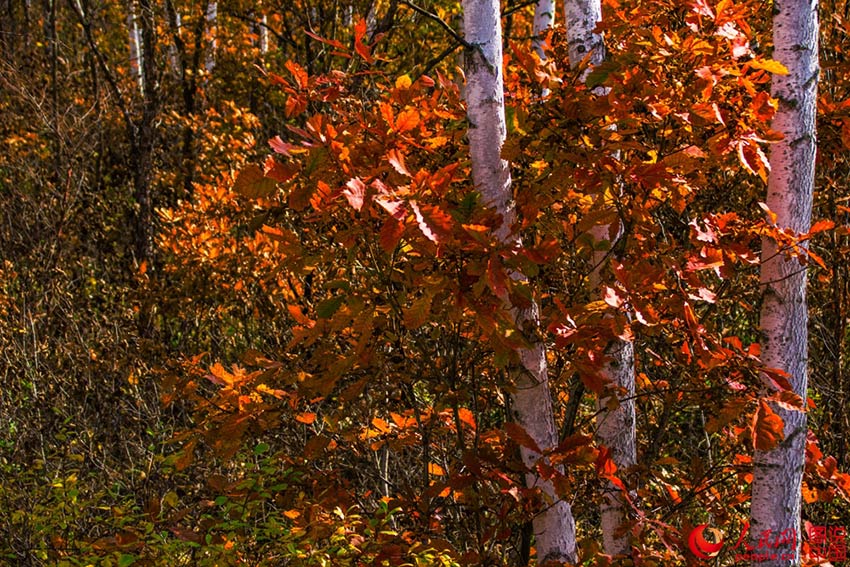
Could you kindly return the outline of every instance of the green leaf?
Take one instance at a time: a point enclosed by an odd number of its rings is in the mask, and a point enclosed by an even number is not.
[[[324,300],[317,305],[316,310],[317,316],[322,319],[330,319],[339,308],[343,301],[342,295]]]
[[[259,455],[268,451],[270,446],[266,443],[260,443],[255,446],[253,452],[255,455]]]
[[[602,66],[598,66],[591,71],[587,76],[586,81],[586,85],[591,89],[595,88],[602,85],[606,82],[610,72],[610,69],[605,68]]]
[[[136,562],[137,558],[136,556],[128,554],[122,554],[119,559],[118,563],[119,567],[127,567],[131,565]]]

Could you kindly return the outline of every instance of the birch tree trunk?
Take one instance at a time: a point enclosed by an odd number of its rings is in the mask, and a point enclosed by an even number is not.
[[[538,0],[535,8],[533,22],[533,45],[536,52],[542,61],[546,58],[543,48],[544,44],[543,38],[548,30],[554,25],[555,11],[555,4],[554,0]]]
[[[218,8],[217,1],[212,1],[207,6],[207,10],[205,15],[207,32],[209,39],[209,45],[205,59],[205,69],[207,73],[212,73],[215,67],[216,61],[217,39],[217,22]]]
[[[614,338],[605,348],[605,360],[601,372],[606,385],[606,393],[597,399],[597,436],[602,445],[610,449],[611,457],[620,472],[636,465],[634,346],[632,342]],[[601,64],[606,57],[602,36],[593,32],[601,18],[601,4],[599,0],[565,0],[565,15],[570,63],[575,69],[588,55],[591,66]],[[603,534],[603,548],[606,554],[614,556],[630,555],[631,545],[623,524],[627,521],[627,503],[619,488],[607,481],[603,488],[602,501],[600,505],[601,526]],[[590,276],[590,286],[598,290],[602,283],[601,272],[610,254],[608,250],[596,250],[593,255],[594,269]],[[598,225],[590,231],[596,242],[610,241],[611,225]],[[613,207],[613,203],[607,201],[603,193],[596,198],[599,207]],[[621,232],[619,225],[615,231],[614,242]],[[597,95],[603,96],[607,93],[601,87]],[[614,244],[612,240],[607,249]]]
[[[816,97],[819,70],[817,0],[776,0],[773,5],[773,26],[774,58],[787,67],[789,75],[773,75],[772,94],[780,103],[771,128],[785,135],[782,141],[773,145],[770,155],[771,170],[768,183],[767,205],[776,215],[776,226],[797,233],[806,233],[810,228],[816,152]],[[766,238],[762,244],[761,284],[764,288],[761,312],[762,358],[767,367],[785,370],[795,392],[805,400],[807,392],[807,333],[806,269],[798,260],[787,258],[774,241]],[[805,413],[773,407],[784,422],[784,440],[771,451],[755,451],[751,511],[751,538],[769,529],[774,534],[795,529],[797,545],[792,558],[758,562],[760,566],[800,566],[801,484],[805,459],[806,417]]]
[[[130,71],[131,75],[138,83],[140,92],[144,95],[144,86],[143,67],[141,43],[141,33],[136,8],[136,4],[135,0],[129,0],[128,7],[127,23],[129,38],[130,62]]]
[[[484,202],[502,215],[504,221],[495,234],[500,240],[520,245],[519,238],[510,234],[516,215],[512,198],[509,165],[500,155],[506,132],[502,70],[502,45],[499,0],[463,0],[465,40],[471,45],[465,52],[466,96],[470,126],[468,131],[474,183]],[[513,373],[515,391],[512,397],[516,420],[544,451],[557,446],[558,440],[548,382],[548,371],[544,345],[538,342],[532,348],[519,350],[520,366]],[[529,471],[526,476],[527,486],[539,487],[548,501],[533,522],[538,565],[550,561],[575,561],[575,526],[569,504],[558,497],[554,485],[534,472],[540,454],[522,447],[522,459]],[[525,310],[511,306],[508,297],[503,297],[520,328],[539,326],[539,313],[536,303]],[[522,279],[523,275],[515,272],[512,277]]]
[[[259,27],[259,48],[261,54],[267,54],[269,47],[269,36],[267,15],[263,13],[261,20],[261,24]]]

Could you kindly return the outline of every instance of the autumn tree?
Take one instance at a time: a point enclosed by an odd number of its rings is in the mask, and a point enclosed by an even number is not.
[[[622,472],[636,464],[634,345],[632,341],[617,337],[611,337],[603,355],[606,359],[600,371],[606,390],[598,399],[597,435],[602,443],[611,453],[613,461]],[[605,48],[602,36],[595,30],[602,17],[601,3],[597,0],[565,0],[565,19],[570,64],[574,69],[587,64],[583,77],[605,59]],[[598,243],[592,258],[593,266],[589,279],[592,290],[600,290],[604,287],[602,275],[623,233],[623,226],[617,210],[621,180],[614,179],[612,184],[606,186],[594,197],[596,202],[595,212],[601,221],[589,232]],[[629,555],[630,543],[626,529],[627,505],[619,487],[610,482],[605,485],[600,511],[605,552],[612,555]],[[600,96],[606,96],[607,89],[598,86],[595,92]]]
[[[763,239],[760,281],[763,292],[760,324],[762,336],[762,359],[767,367],[782,372],[796,394],[805,400],[807,395],[808,337],[808,305],[806,299],[806,236],[810,229],[817,143],[815,128],[818,76],[818,5],[816,1],[777,1],[774,6],[773,27],[774,58],[787,67],[787,72],[774,74],[771,92],[778,102],[778,108],[771,127],[783,136],[771,149],[767,200],[769,222],[779,233],[792,237],[790,243],[769,235]],[[807,422],[805,413],[761,401],[759,413],[764,419],[780,420],[784,425],[777,445],[773,447],[756,446],[751,512],[753,539],[762,533],[801,533],[801,484],[806,452]],[[800,539],[797,537],[793,557],[753,563],[775,566],[800,565]]]
[[[467,114],[470,124],[468,133],[474,186],[481,194],[484,203],[503,218],[494,236],[507,247],[518,247],[523,244],[515,232],[516,213],[512,197],[509,165],[500,154],[506,135],[502,65],[501,19],[498,0],[468,0],[463,4],[465,39],[468,45],[465,57]],[[530,344],[517,350],[520,363],[513,371],[512,400],[516,419],[543,452],[558,446],[559,439],[553,416],[545,346],[535,335],[539,322],[538,305],[533,301],[528,306],[519,306],[506,294],[501,297],[515,319],[517,327],[526,334]],[[522,447],[523,461],[528,470],[527,482],[530,487],[540,487],[545,497],[543,510],[534,518],[534,533],[537,545],[537,560],[541,564],[551,560],[575,560],[575,526],[569,504],[558,494],[552,481],[541,476],[538,470],[542,454],[528,447]],[[524,281],[525,275],[515,271],[511,278]]]

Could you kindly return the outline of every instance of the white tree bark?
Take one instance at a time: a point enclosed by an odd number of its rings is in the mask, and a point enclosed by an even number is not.
[[[597,399],[597,439],[610,450],[612,458],[620,474],[636,464],[636,422],[634,398],[635,392],[634,346],[632,342],[616,338],[609,342],[605,350],[605,360],[601,372],[607,384],[605,393]],[[620,489],[612,483],[607,481],[603,484],[600,511],[604,553],[614,556],[631,555],[631,545],[629,536],[623,525],[628,519],[627,503]],[[591,286],[598,289],[601,283],[599,271],[606,259],[606,251],[596,251],[594,255],[595,269],[590,278]],[[608,239],[608,225],[590,231],[596,239]],[[614,407],[609,409],[609,402]]]
[[[217,1],[211,1],[207,6],[207,10],[205,15],[206,21],[206,27],[207,33],[210,38],[210,43],[205,58],[205,69],[209,74],[214,70],[216,62],[217,36],[217,18],[218,12],[217,5]]]
[[[145,81],[143,75],[143,66],[141,44],[141,32],[137,17],[136,6],[135,0],[129,0],[128,7],[127,23],[128,29],[130,57],[130,71],[131,75],[137,82],[140,92],[144,95],[144,87]]]
[[[624,471],[636,464],[634,347],[632,342],[614,338],[605,349],[605,361],[601,372],[607,384],[606,391],[597,401],[597,439],[611,451],[611,456],[619,471]],[[602,36],[593,32],[601,18],[601,4],[599,0],[565,0],[565,13],[570,65],[575,68],[590,54],[590,66],[601,64],[606,57]],[[607,481],[604,485],[600,510],[604,552],[614,556],[630,554],[631,548],[628,534],[623,528],[627,518],[627,503],[619,488]],[[599,250],[593,253],[594,268],[589,281],[593,288],[600,289],[602,281],[600,275],[609,254],[609,250]],[[590,231],[596,242],[610,241],[611,225],[601,225],[594,228]],[[606,202],[604,195],[598,195],[597,202],[599,207],[612,207],[613,203]],[[608,93],[601,87],[596,94],[603,96]]]
[[[543,48],[545,43],[543,39],[548,30],[554,25],[555,11],[555,4],[554,0],[538,0],[535,8],[533,22],[533,45],[536,52],[542,61],[546,58]]]
[[[516,215],[512,198],[509,165],[500,155],[506,132],[502,70],[502,45],[499,0],[463,0],[465,40],[472,46],[465,52],[466,96],[470,126],[468,131],[474,183],[486,204],[502,214],[503,222],[495,235],[503,241],[520,245],[519,238],[511,234]],[[520,368],[516,369],[512,399],[516,420],[544,451],[558,445],[558,435],[554,420],[544,345],[538,342],[531,349],[519,349]],[[548,502],[533,521],[538,563],[549,561],[575,561],[575,526],[570,505],[558,497],[554,485],[536,474],[534,466],[541,456],[523,446],[522,451],[523,461],[530,471],[526,476],[527,485],[540,488]],[[534,327],[539,324],[538,306],[534,303],[530,308],[522,310],[510,306],[508,298],[504,297],[520,328]],[[517,273],[511,276],[519,280],[525,276]]]
[[[269,35],[267,15],[265,13],[261,19],[261,24],[259,27],[259,46],[261,54],[265,54],[268,52],[269,40]]]
[[[590,65],[598,65],[605,59],[605,52],[602,36],[593,32],[602,17],[600,0],[566,0],[564,5],[565,23],[567,34],[570,65],[576,67],[591,52]]]
[[[784,134],[784,140],[773,145],[770,154],[771,170],[768,183],[767,205],[776,215],[776,226],[798,233],[806,233],[810,228],[816,152],[816,100],[819,69],[817,0],[775,0],[773,7],[773,26],[774,58],[786,66],[789,75],[773,75],[772,94],[780,103],[771,128]],[[807,391],[807,333],[806,269],[797,259],[788,259],[772,239],[764,239],[762,245],[761,284],[763,288],[763,300],[761,312],[762,358],[767,367],[781,369],[787,373],[794,391],[805,400]],[[797,535],[797,546],[791,559],[760,562],[758,566],[800,566],[801,484],[805,459],[806,417],[805,413],[774,407],[775,412],[784,420],[784,439],[774,450],[755,452],[751,510],[751,536],[757,538],[760,533],[770,529],[774,534],[793,529]]]

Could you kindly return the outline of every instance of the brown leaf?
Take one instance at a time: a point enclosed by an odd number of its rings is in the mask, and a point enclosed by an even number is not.
[[[269,178],[279,183],[283,183],[293,178],[298,172],[298,168],[291,164],[283,164],[277,161],[274,157],[269,155],[264,163],[264,175]]]
[[[264,171],[258,166],[252,164],[245,167],[239,172],[234,185],[234,190],[243,196],[254,199],[266,197],[276,190],[276,181],[264,175]]]

